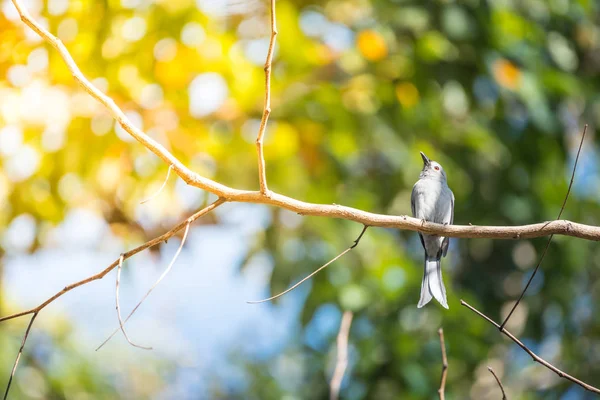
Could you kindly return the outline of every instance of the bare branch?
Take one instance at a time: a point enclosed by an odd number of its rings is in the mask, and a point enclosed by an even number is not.
[[[301,280],[286,290],[278,294],[268,298],[260,300],[254,301],[247,301],[248,304],[257,304],[273,300],[286,294],[293,290],[299,286],[303,283],[308,280],[334,262],[350,251],[357,246],[368,227],[369,226],[364,225],[363,229],[353,244],[341,253],[325,264]]]
[[[137,304],[126,318],[124,322],[122,322],[119,315],[119,321],[121,330],[123,330],[123,324],[126,323],[137,310],[155,288],[170,271],[175,262],[179,255],[186,241],[189,229],[191,222],[188,220],[182,240],[180,245],[178,249],[174,255],[171,261],[165,270],[157,280],[154,284]],[[112,333],[96,350],[97,351],[103,347],[118,331],[120,327],[117,327]],[[146,349],[152,349],[150,348],[143,348]]]
[[[445,389],[447,376],[448,364],[444,337],[444,333],[442,327],[438,331],[439,336],[442,355],[442,368],[440,386],[438,392],[440,400],[445,400]]]
[[[166,185],[169,179],[171,171],[173,167],[172,165],[169,165],[167,175],[161,186],[155,193],[145,200],[141,201],[140,204],[144,204],[148,202],[154,198],[159,194],[160,194]]]
[[[502,400],[507,400],[506,394],[503,386],[500,379],[499,378],[494,371],[489,365],[488,368],[489,372],[493,375],[499,386],[502,392]]]
[[[271,33],[268,51],[264,68],[265,74],[265,99],[263,111],[256,142],[258,161],[258,168],[260,188],[260,193],[267,196],[269,191],[267,185],[266,170],[263,149],[264,136],[267,124],[271,111],[271,81],[272,63],[276,37],[278,33],[276,25],[276,9],[275,4],[276,0],[270,0],[270,21]]]
[[[590,385],[562,371],[537,355],[517,338],[490,318],[467,303],[463,299],[460,304],[466,307],[497,328],[506,336],[514,342],[532,357],[534,361],[539,363],[557,374],[559,377],[564,378],[582,387],[587,390],[600,395],[600,389]]]
[[[129,338],[125,330],[123,321],[121,315],[120,309],[119,294],[119,286],[122,267],[124,256],[125,255],[121,254],[118,265],[116,283],[116,307],[119,324],[121,330],[126,339],[130,345],[143,349],[147,350],[151,350],[151,347],[146,347],[138,345],[132,342]]]
[[[172,237],[178,232],[200,217],[215,209],[227,200],[221,198],[199,211],[164,234],[145,243],[123,254],[123,261],[146,249],[154,246]],[[35,313],[38,313],[48,305],[64,294],[78,287],[102,278],[111,271],[118,266],[119,258],[101,272],[67,286],[39,305],[31,309],[0,318],[0,322]]]
[[[27,339],[33,324],[39,312],[34,312],[31,318],[26,330],[19,350],[12,369],[4,396],[4,400],[8,399],[8,396],[12,381],[16,371],[18,365]]]
[[[342,318],[338,335],[337,336],[337,360],[330,386],[330,400],[337,400],[339,397],[339,392],[348,362],[348,343],[349,333],[353,317],[353,313],[350,311],[345,311]]]
[[[523,298],[525,294],[536,274],[546,254],[554,235],[550,235],[540,258],[534,270],[521,294],[500,326],[502,328],[504,328]],[[588,125],[585,123],[578,150],[574,164],[570,181],[567,192],[556,220],[560,219],[565,208],[574,180],[576,170],[580,154],[585,137]]]
[[[401,229],[439,236],[463,238],[516,239],[528,239],[556,234],[576,237],[589,240],[600,240],[600,227],[585,225],[563,220],[520,226],[504,226],[444,225],[426,222],[407,216],[393,216],[371,213],[345,206],[317,204],[304,202],[271,191],[267,192],[234,189],[199,175],[188,168],[156,141],[134,126],[112,99],[101,92],[88,81],[77,66],[66,48],[59,39],[54,36],[32,18],[20,0],[12,0],[20,15],[23,22],[56,49],[75,79],[87,93],[100,102],[123,128],[128,133],[172,168],[174,172],[190,185],[210,192],[230,202],[242,202],[271,205],[289,210],[302,215],[320,216],[350,220],[369,226]]]

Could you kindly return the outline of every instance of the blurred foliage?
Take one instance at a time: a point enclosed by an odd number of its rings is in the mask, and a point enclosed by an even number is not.
[[[458,224],[503,225],[532,223],[555,218],[562,203],[583,124],[590,124],[577,180],[563,217],[583,223],[598,225],[600,182],[595,127],[600,121],[600,3],[588,0],[458,0],[392,1],[375,0],[277,1],[279,32],[273,71],[273,108],[265,145],[269,188],[304,201],[342,204],[380,213],[408,214],[411,189],[421,168],[420,149],[445,166],[456,200],[455,220]],[[351,363],[342,390],[343,398],[420,399],[435,397],[441,365],[437,328],[444,326],[450,364],[446,398],[499,398],[499,390],[485,366],[493,365],[513,399],[583,399],[590,395],[543,369],[458,302],[462,297],[498,321],[504,316],[530,274],[546,239],[519,241],[453,240],[448,258],[443,261],[450,311],[432,304],[418,311],[422,256],[419,241],[413,233],[371,228],[356,249],[313,279],[294,342],[282,353],[258,362],[232,353],[232,362],[244,367],[249,379],[242,394],[216,384],[209,398],[325,398],[335,356],[335,338],[342,309],[356,312],[351,332]],[[262,109],[265,78],[262,71],[269,33],[267,2],[253,0],[61,1],[31,1],[32,10],[66,45],[84,73],[119,104],[138,125],[199,174],[237,188],[258,188],[254,142]],[[168,167],[117,128],[106,112],[76,85],[58,54],[20,23],[9,1],[4,0],[0,17],[0,223],[3,253],[33,252],[58,240],[51,232],[70,210],[82,207],[102,215],[122,239],[132,243],[156,235],[200,205],[206,196],[170,179],[166,190],[146,207],[138,204],[161,185]],[[508,327],[541,355],[586,382],[600,386],[600,251],[594,243],[556,236],[542,269]],[[275,261],[270,290],[278,293],[350,245],[362,227],[346,221],[297,216],[272,208],[272,223],[253,243],[250,255],[266,249]],[[94,398],[111,397],[116,393],[98,365],[79,359],[76,348],[50,333],[54,351],[85,367],[64,371],[50,370],[36,355],[44,345],[32,340],[19,372],[43,383],[46,398],[66,398],[71,384],[82,385]],[[0,384],[7,375],[21,333],[1,325]],[[17,385],[15,398],[36,397]]]

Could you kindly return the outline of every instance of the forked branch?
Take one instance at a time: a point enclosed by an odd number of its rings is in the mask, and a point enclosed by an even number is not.
[[[8,383],[4,398],[7,398],[11,383],[30,330],[37,315],[47,306],[66,293],[80,286],[84,285],[93,281],[101,279],[116,267],[123,263],[123,261],[144,250],[169,239],[182,229],[186,227],[186,235],[190,224],[197,219],[213,210],[225,202],[225,199],[220,198],[213,203],[197,212],[187,219],[164,234],[145,243],[125,253],[121,254],[119,258],[99,273],[69,285],[36,307],[28,310],[13,314],[0,318],[0,322],[5,321],[26,315],[33,314],[26,332]],[[166,273],[163,274],[142,300],[143,301],[160,281]],[[181,246],[168,268],[169,270],[181,249]],[[129,315],[125,321],[126,322],[141,303],[141,301]],[[120,326],[122,327],[124,323],[120,319]],[[127,336],[127,340],[134,345]],[[184,241],[182,239],[182,246]]]
[[[189,229],[191,223],[188,218],[188,222],[186,225],[183,237],[180,245],[173,257],[171,261],[165,270],[153,285],[147,292],[143,297],[132,310],[126,318],[123,323],[119,313],[119,321],[121,330],[123,330],[123,326],[131,317],[137,310],[150,294],[169,272],[177,259],[186,241]],[[118,331],[120,327],[117,327],[105,341],[98,346],[97,351],[105,345]]]
[[[600,395],[600,389],[586,383],[564,372],[548,362],[537,355],[517,338],[486,315],[476,309],[461,299],[461,305],[466,307],[491,324],[498,328],[501,332],[515,343],[531,356],[534,361],[539,363],[557,374],[559,377],[564,378],[582,387],[587,390]]]
[[[76,81],[87,93],[101,103],[122,127],[127,132],[145,147],[164,161],[179,176],[189,185],[208,191],[230,202],[242,202],[271,205],[289,210],[302,215],[319,216],[351,220],[368,226],[394,228],[449,237],[466,238],[510,239],[525,239],[548,236],[554,234],[571,236],[589,240],[600,240],[600,227],[585,225],[564,220],[520,226],[441,225],[429,222],[423,223],[418,219],[407,216],[392,216],[372,213],[345,206],[308,203],[270,191],[252,191],[235,189],[201,176],[188,168],[163,146],[134,126],[113,100],[95,87],[82,73],[62,42],[32,18],[20,0],[12,0],[23,22],[56,49]],[[277,29],[271,29],[273,37]],[[273,11],[273,28],[275,15]]]

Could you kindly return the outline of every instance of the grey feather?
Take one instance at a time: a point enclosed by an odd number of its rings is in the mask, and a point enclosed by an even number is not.
[[[440,164],[430,160],[422,153],[424,166],[419,179],[414,186],[411,195],[411,208],[413,217],[441,224],[452,224],[454,216],[454,196],[447,184],[446,174]],[[442,278],[441,263],[441,258],[446,255],[449,245],[449,238],[433,235],[419,234],[425,252],[424,273],[421,290],[421,296],[418,307],[422,307],[434,298],[443,306],[447,308],[446,292]]]

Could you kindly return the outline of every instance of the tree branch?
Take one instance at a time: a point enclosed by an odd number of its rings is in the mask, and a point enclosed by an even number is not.
[[[365,225],[359,235],[355,240],[352,245],[325,264],[292,286],[286,290],[278,294],[268,298],[260,300],[254,301],[247,301],[248,304],[257,304],[273,300],[282,296],[290,292],[299,286],[303,283],[308,280],[334,262],[353,249],[358,245],[361,239],[368,227]]]
[[[554,234],[571,236],[589,240],[600,240],[600,227],[591,226],[562,220],[521,226],[502,226],[444,225],[426,222],[407,216],[392,216],[372,213],[339,205],[326,205],[303,202],[277,193],[234,189],[199,175],[189,169],[159,143],[134,126],[112,99],[93,86],[84,76],[61,41],[34,20],[19,0],[12,0],[20,15],[22,21],[56,49],[77,82],[87,93],[100,102],[123,128],[127,132],[145,147],[171,166],[174,172],[190,185],[210,192],[230,202],[242,202],[271,205],[289,210],[302,215],[346,219],[370,226],[393,228],[449,237],[465,238],[512,239],[525,239],[548,236]]]
[[[188,223],[186,224],[184,234],[181,243],[173,257],[171,261],[165,270],[153,285],[142,298],[132,310],[126,318],[123,323],[119,313],[119,321],[121,330],[123,330],[123,326],[131,317],[137,310],[150,294],[168,273],[171,269],[179,255],[186,241],[189,229],[191,223],[188,218]],[[97,351],[105,345],[118,331],[120,327],[117,327],[112,333],[96,350]]]
[[[8,399],[8,396],[12,381],[14,376],[27,339],[33,324],[39,312],[34,312],[32,316],[28,325],[25,333],[19,350],[13,366],[5,392],[4,396],[4,400]]]
[[[445,391],[446,381],[447,377],[448,363],[445,344],[443,329],[441,327],[438,331],[439,336],[442,355],[442,368],[440,386],[438,392],[440,400],[445,400]]]
[[[268,191],[265,162],[263,151],[263,142],[267,124],[271,111],[271,82],[272,62],[276,37],[278,33],[276,25],[276,15],[275,0],[270,0],[270,21],[271,33],[268,51],[264,68],[265,74],[265,99],[263,112],[256,141],[258,161],[258,169],[260,189],[260,193],[268,196]]]
[[[500,328],[504,328],[523,298],[530,285],[543,261],[554,235],[550,235],[540,258],[534,270],[521,294],[500,326]],[[567,192],[556,220],[560,219],[564,210],[571,191],[580,154],[584,141],[588,125],[585,124],[574,164],[570,181]]]
[[[197,212],[190,217],[173,228],[164,234],[145,243],[123,254],[123,261],[146,249],[154,246],[170,238],[189,224],[197,219],[213,210],[225,202],[225,200],[221,198],[210,205]],[[66,293],[78,287],[99,279],[101,279],[116,267],[117,267],[120,259],[116,260],[101,272],[67,286],[34,308],[0,318],[0,322],[16,318],[22,316],[30,314],[38,313],[55,300]]]
[[[337,360],[330,386],[330,400],[337,400],[339,397],[339,393],[344,374],[348,363],[348,343],[349,333],[353,317],[353,313],[350,311],[345,311],[342,318],[338,335],[337,336]]]
[[[587,390],[600,395],[600,389],[590,385],[564,372],[548,362],[537,355],[517,338],[490,318],[467,303],[463,300],[461,300],[461,304],[469,309],[493,325],[531,356],[534,361],[539,363],[557,374],[559,377],[564,378],[582,387]]]
[[[120,310],[119,291],[120,278],[124,256],[122,254],[119,259],[116,282],[116,307],[119,324],[121,330],[124,336],[130,345],[143,349],[147,350],[151,350],[151,347],[146,347],[133,343],[129,338],[124,327],[124,324],[122,319]]]
[[[166,185],[169,179],[171,171],[173,167],[172,165],[169,165],[168,171],[164,181],[158,190],[148,198],[140,202],[140,204],[144,204],[148,202],[154,198],[158,195],[159,195]]]
[[[507,397],[503,386],[500,379],[499,378],[494,371],[490,366],[488,366],[488,370],[493,376],[497,382],[501,390],[502,394],[502,400],[507,400]]]

